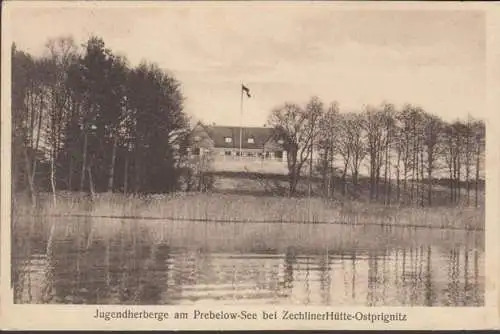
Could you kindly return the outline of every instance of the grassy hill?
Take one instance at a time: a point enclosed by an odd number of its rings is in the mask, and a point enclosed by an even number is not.
[[[212,191],[220,193],[234,193],[264,196],[287,196],[289,184],[287,176],[280,174],[269,174],[245,172],[238,172],[221,171],[209,173],[214,177],[214,183]],[[318,197],[326,197],[329,193],[330,198],[338,200],[370,201],[370,181],[368,177],[360,177],[357,185],[353,184],[350,179],[346,180],[345,191],[343,181],[340,177],[334,179],[328,191],[321,178],[313,175],[310,182],[308,177],[302,176],[297,187],[296,197],[309,196],[309,181],[311,185],[311,196]],[[399,192],[398,196],[397,182],[392,180],[385,185],[382,179],[378,189],[378,196],[375,191],[371,201],[386,203],[397,203],[399,198],[399,203],[407,203],[421,201],[421,190],[417,199],[417,187],[424,190],[424,204],[428,204],[428,186],[426,182],[414,183],[412,196],[412,182],[408,180],[405,192],[403,181],[400,181]],[[432,206],[448,205],[451,203],[450,196],[449,179],[434,179],[432,183]],[[453,203],[467,205],[467,186],[466,182],[461,182],[459,199]],[[480,180],[478,200],[480,207],[484,202],[484,181]],[[475,184],[471,182],[469,194],[469,205],[475,205]]]

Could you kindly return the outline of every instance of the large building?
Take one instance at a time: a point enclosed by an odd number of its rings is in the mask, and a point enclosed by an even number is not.
[[[197,156],[201,156],[209,154],[213,158],[212,169],[222,171],[244,171],[270,173],[286,173],[287,169],[287,159],[286,152],[283,146],[283,139],[278,136],[273,128],[261,127],[244,127],[209,125],[205,125],[200,122],[198,122],[192,131],[192,140],[191,154]]]

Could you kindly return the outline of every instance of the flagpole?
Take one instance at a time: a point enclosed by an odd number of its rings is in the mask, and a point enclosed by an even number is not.
[[[243,83],[241,87],[240,106],[240,121],[239,146],[239,156],[241,160],[242,150],[242,123],[243,105]]]

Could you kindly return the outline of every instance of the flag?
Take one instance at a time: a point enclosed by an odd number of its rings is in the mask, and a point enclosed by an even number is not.
[[[242,91],[245,91],[247,95],[248,98],[252,97],[251,96],[249,88],[248,88],[244,85],[242,83]]]

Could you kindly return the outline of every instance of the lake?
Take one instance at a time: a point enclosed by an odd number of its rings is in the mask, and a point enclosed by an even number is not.
[[[484,299],[484,232],[423,228],[331,225],[246,223],[154,222],[109,219],[67,218],[37,219],[17,226],[30,226],[24,230],[18,228],[13,238],[12,269],[15,303],[107,304],[140,304],[147,305],[170,304],[265,304],[353,306],[483,306]]]

